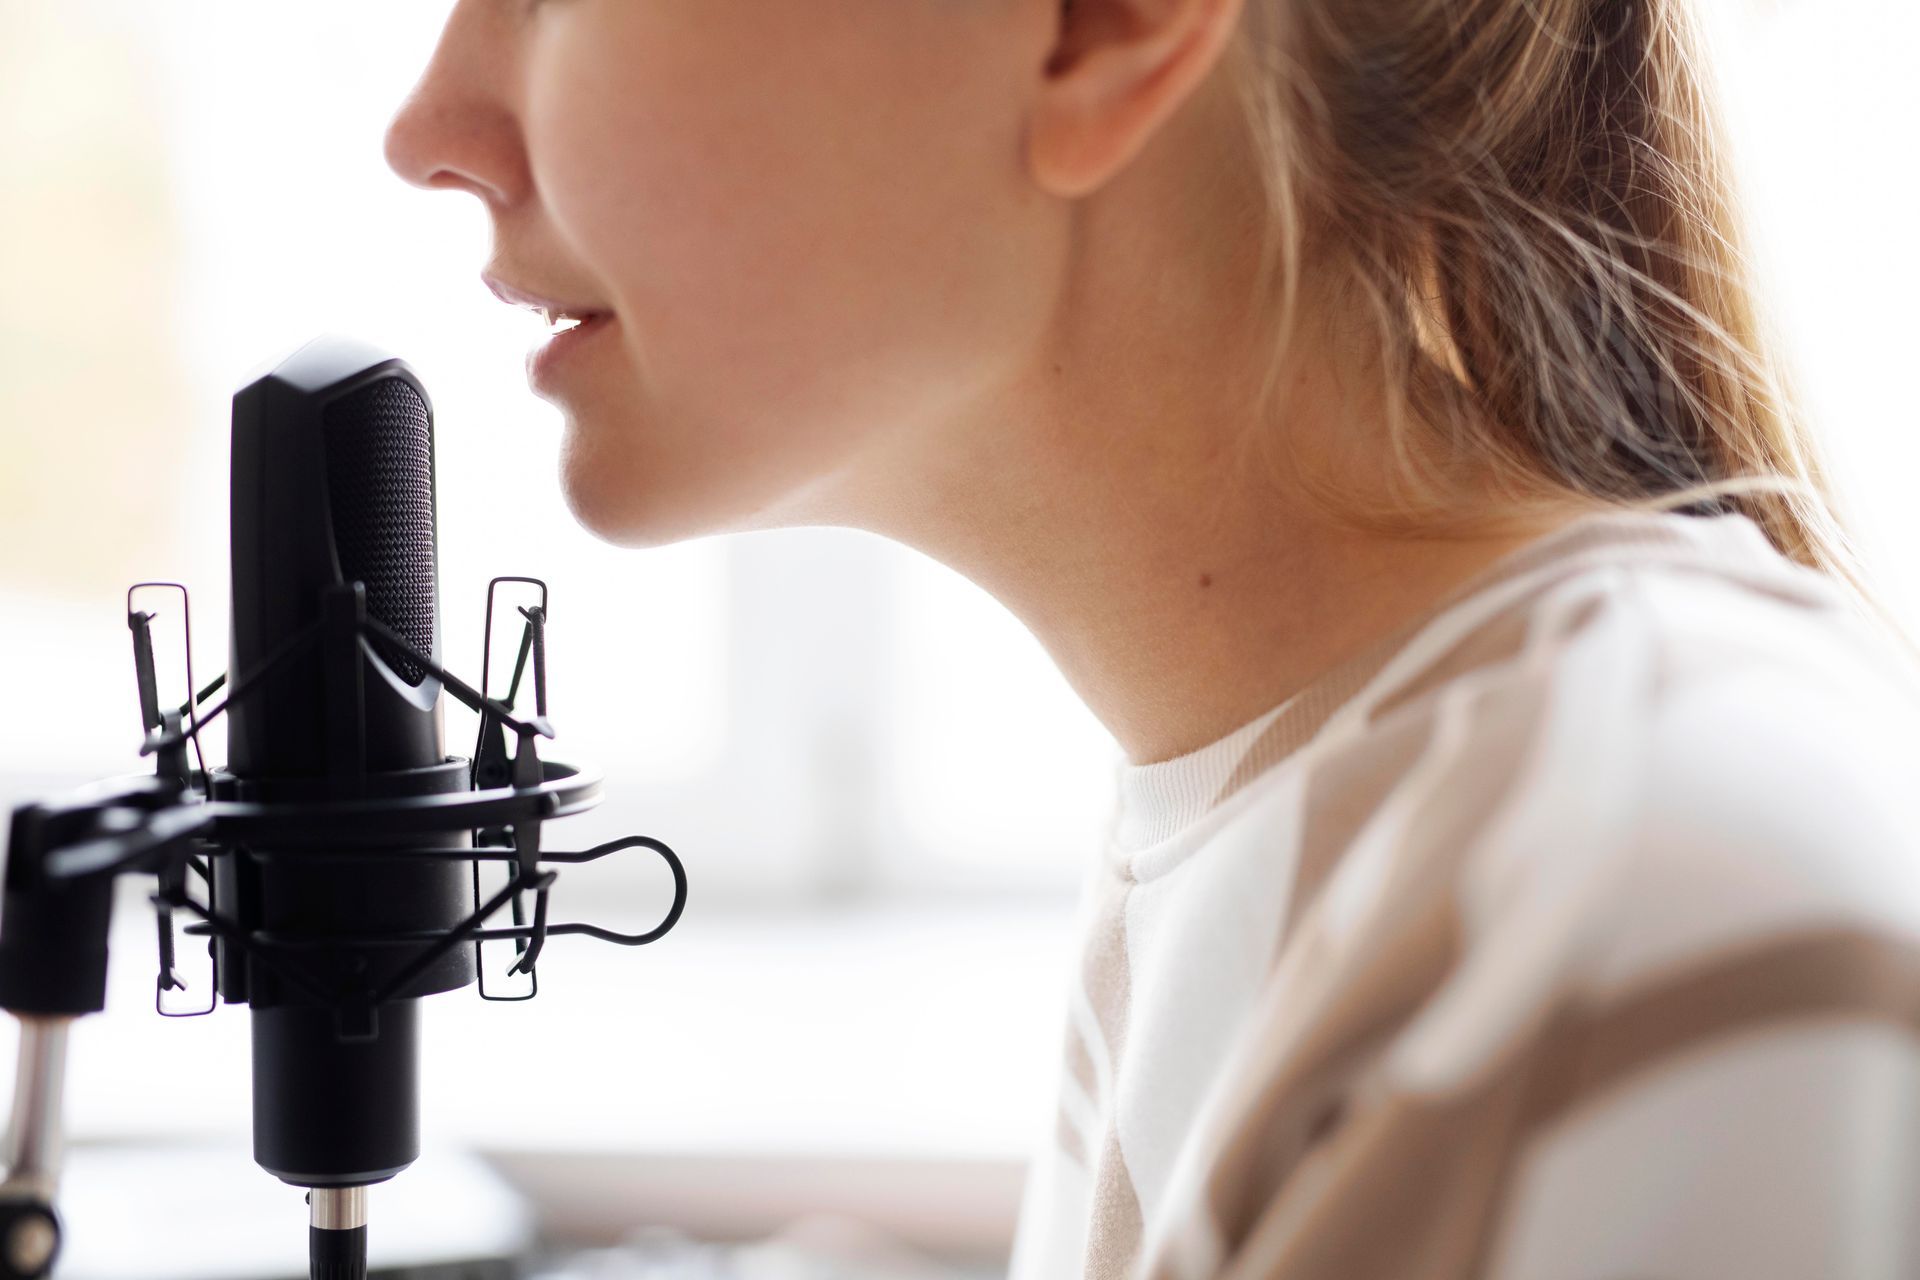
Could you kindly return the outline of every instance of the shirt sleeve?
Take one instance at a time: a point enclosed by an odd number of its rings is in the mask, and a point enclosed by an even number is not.
[[[1509,1175],[1488,1257],[1487,1280],[1801,1280],[1895,1280],[1920,1274],[1920,1046],[1909,1011],[1901,1011],[1863,986],[1836,995],[1828,1010],[1803,1006],[1709,1038],[1665,1047],[1643,1039],[1638,1052],[1659,1055],[1648,1062],[1581,1063],[1591,1085],[1529,1139]],[[1881,939],[1831,937],[1825,943],[1867,959]],[[1630,1058],[1633,1046],[1614,1045],[1606,1053]]]

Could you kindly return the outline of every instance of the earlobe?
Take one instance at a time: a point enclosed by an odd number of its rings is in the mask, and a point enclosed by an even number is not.
[[[1241,13],[1242,0],[1060,0],[1062,20],[1058,45],[1049,57],[1028,133],[1028,164],[1035,181],[1050,193],[1068,199],[1090,194],[1125,166],[1216,67]]]

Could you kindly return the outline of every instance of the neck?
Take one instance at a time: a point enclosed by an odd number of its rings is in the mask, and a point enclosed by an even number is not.
[[[1134,765],[1170,760],[1223,737],[1418,615],[1483,566],[1599,504],[1477,519],[1471,533],[1405,537],[1358,532],[1307,500],[1296,467],[1304,467],[1369,502],[1387,492],[1385,419],[1364,359],[1328,337],[1331,296],[1302,292],[1306,311],[1265,414],[1257,395],[1275,346],[1247,291],[1255,245],[1243,235],[1194,233],[1189,184],[1147,175],[1076,212],[1076,240],[1091,247],[1072,259],[1052,322],[1022,368],[998,380],[998,389],[938,428],[937,448],[910,431],[900,459],[874,467],[912,501],[867,494],[861,524],[938,559],[990,592],[1029,628]],[[1487,493],[1481,478],[1462,475],[1459,494]],[[1253,219],[1222,213],[1215,227],[1254,226]]]

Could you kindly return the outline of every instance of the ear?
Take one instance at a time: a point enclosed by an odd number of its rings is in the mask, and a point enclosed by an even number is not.
[[[1035,99],[1027,140],[1029,165],[1036,182],[1051,193],[1070,199],[1093,191],[1122,169],[1216,66],[1240,18],[1244,0],[1055,0],[1061,7],[1059,38],[1044,68],[1045,79]]]

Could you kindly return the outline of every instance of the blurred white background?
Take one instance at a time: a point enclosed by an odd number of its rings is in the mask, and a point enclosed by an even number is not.
[[[763,533],[635,553],[604,547],[570,523],[555,483],[556,413],[525,390],[521,361],[539,326],[483,290],[489,224],[476,200],[407,188],[383,166],[383,127],[429,56],[449,0],[0,0],[0,664],[12,717],[0,743],[0,804],[141,766],[122,592],[137,578],[178,578],[194,589],[194,660],[202,681],[225,667],[227,400],[248,377],[321,331],[357,334],[406,357],[436,404],[443,618],[450,666],[477,667],[485,581],[498,572],[541,575],[552,583],[551,682],[557,756],[597,761],[610,777],[606,803],[549,833],[564,848],[640,830],[680,850],[694,885],[685,922],[659,947],[627,952],[562,938],[547,951],[539,1000],[485,1007],[467,993],[430,1001],[427,1141],[523,1153],[638,1153],[664,1160],[885,1160],[977,1178],[961,1232],[994,1247],[1028,1142],[1045,1133],[1078,875],[1104,835],[1120,753],[1030,637],[990,597],[918,554],[847,529]],[[1891,605],[1912,622],[1920,508],[1906,496],[1920,459],[1913,224],[1920,18],[1908,0],[1711,0],[1733,127],[1779,317]],[[79,1027],[70,1111],[82,1137],[245,1131],[245,1014],[174,1024],[151,1015],[151,925],[124,909],[109,1014]],[[646,859],[564,874],[557,914],[642,925],[662,910],[666,877]],[[453,749],[470,749],[471,721],[449,715]]]

